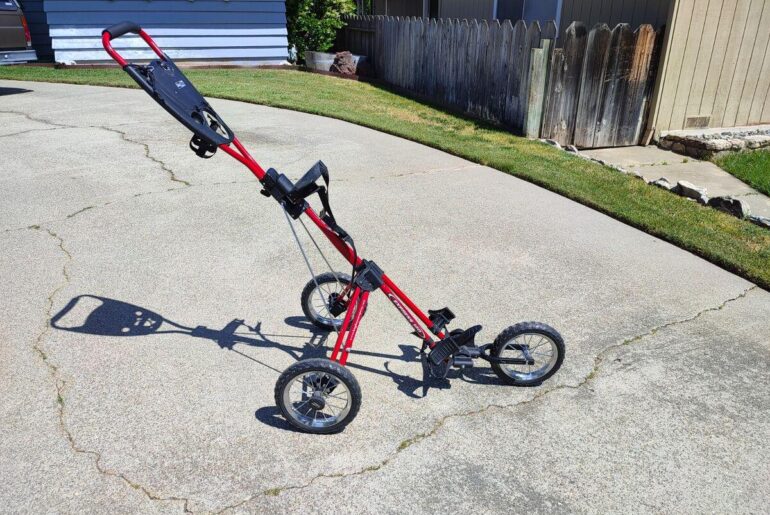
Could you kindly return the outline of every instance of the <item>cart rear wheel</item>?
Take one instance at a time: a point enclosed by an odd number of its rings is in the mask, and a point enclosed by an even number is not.
[[[325,358],[315,358],[297,362],[285,370],[279,377],[275,387],[275,401],[283,415],[290,424],[301,431],[317,434],[326,434],[340,432],[355,418],[360,408],[362,397],[360,386],[351,372],[337,363]]]
[[[537,322],[524,322],[512,326],[502,331],[494,341],[491,354],[495,357],[506,358],[525,358],[528,353],[534,362],[533,364],[512,364],[492,363],[493,370],[505,383],[518,386],[533,386],[538,385],[556,373],[562,364],[565,352],[565,346],[562,337],[556,330],[545,324]]]
[[[304,288],[301,295],[301,301],[303,313],[315,326],[327,331],[337,330],[341,327],[344,317],[344,310],[336,315],[331,312],[334,297],[341,294],[351,282],[350,276],[346,274],[329,272],[317,276],[309,281]]]

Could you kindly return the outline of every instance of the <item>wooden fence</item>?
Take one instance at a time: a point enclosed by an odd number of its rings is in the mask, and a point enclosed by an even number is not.
[[[348,26],[337,39],[338,48],[369,56],[377,76],[391,85],[486,120],[501,124],[530,137],[543,137],[582,147],[636,145],[642,135],[644,116],[654,77],[656,34],[650,25],[643,25],[633,33],[624,23],[611,30],[605,25],[598,25],[589,32],[581,23],[573,23],[566,32],[561,48],[554,48],[557,30],[553,21],[545,25],[491,21],[356,16],[347,18]]]

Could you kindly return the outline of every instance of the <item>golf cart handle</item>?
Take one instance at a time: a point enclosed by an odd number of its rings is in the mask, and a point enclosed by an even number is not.
[[[148,34],[136,23],[125,21],[106,28],[102,33],[102,42],[105,50],[140,87],[181,123],[195,134],[189,147],[200,157],[211,157],[220,145],[231,144],[234,136],[232,132],[177,66],[165,54]],[[111,40],[131,32],[138,34],[159,58],[146,65],[129,63],[112,47]]]
[[[126,34],[130,32],[137,34],[139,34],[142,28],[136,23],[127,21],[123,21],[113,25],[105,29],[102,33],[109,33],[111,39],[115,39]]]
[[[139,35],[161,60],[167,60],[167,56],[163,52],[152,39],[138,24],[128,21],[124,21],[106,28],[102,33],[102,42],[105,49],[110,56],[124,69],[129,64],[112,46],[111,41],[120,37],[128,33],[134,33]]]

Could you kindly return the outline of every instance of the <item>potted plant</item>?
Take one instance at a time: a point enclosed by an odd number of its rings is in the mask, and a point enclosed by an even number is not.
[[[354,0],[286,0],[288,39],[290,47],[295,49],[297,63],[305,65],[313,69],[328,71],[333,63],[335,55],[324,53],[332,48],[336,37],[337,31],[345,25],[342,15],[354,13],[356,8]]]

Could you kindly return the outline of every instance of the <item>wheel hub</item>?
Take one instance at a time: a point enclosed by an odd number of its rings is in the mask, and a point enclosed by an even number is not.
[[[313,410],[320,411],[324,409],[326,405],[326,402],[321,391],[315,391],[308,402],[308,404]]]
[[[327,300],[327,308],[332,315],[336,317],[343,313],[347,309],[347,304],[341,296],[336,292],[332,292],[329,296]]]

